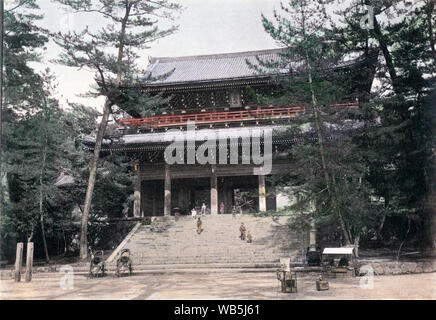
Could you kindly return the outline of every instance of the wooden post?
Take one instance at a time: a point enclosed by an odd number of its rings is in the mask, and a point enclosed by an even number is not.
[[[140,217],[141,215],[141,179],[140,175],[139,164],[135,163],[136,178],[135,181],[134,200],[133,209],[133,213],[134,217]]]
[[[15,277],[14,275],[15,282],[20,282],[21,280],[22,263],[23,251],[23,244],[24,243],[20,242],[18,243],[17,244],[16,254],[15,269]]]
[[[136,177],[135,185],[134,198],[134,210],[133,208],[134,217],[140,217],[141,215],[141,182],[139,177]]]
[[[32,242],[28,242],[27,244],[26,263],[26,268],[25,281],[29,282],[32,278],[33,260],[34,247],[34,243]]]
[[[164,192],[164,216],[170,216],[171,214],[171,182],[170,169],[168,165],[165,165],[165,173]]]
[[[224,180],[223,192],[223,196],[222,196],[224,204],[224,209],[225,207],[224,213],[228,213],[232,211],[230,210],[229,210],[231,206],[229,204],[229,198],[228,191],[229,189],[227,185]]]
[[[267,210],[266,207],[266,196],[265,179],[265,175],[261,174],[262,175],[258,175],[259,187],[259,212],[263,212]]]
[[[216,167],[214,166],[212,166],[211,180],[210,185],[211,183],[211,190],[210,188],[211,195],[210,193],[211,213],[213,215],[217,215],[218,213],[218,191],[217,184]]]

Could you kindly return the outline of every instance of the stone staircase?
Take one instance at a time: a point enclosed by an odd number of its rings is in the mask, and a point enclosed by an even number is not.
[[[176,222],[173,217],[155,217],[150,225],[137,224],[125,239],[111,255],[107,254],[107,260],[106,264],[109,274],[113,274],[116,269],[116,255],[121,249],[126,248],[131,249],[134,273],[149,272],[160,272],[189,271],[198,272],[202,270],[210,271],[214,269],[222,271],[226,270],[257,271],[280,267],[279,261],[280,257],[292,257],[292,261],[297,262],[301,260],[296,234],[289,230],[286,217],[257,217],[250,215],[237,215],[227,215],[202,216],[203,226],[203,231],[199,236],[196,231],[196,220],[191,217],[182,217]],[[73,268],[75,273],[85,275],[89,273],[89,261],[83,261],[67,265]],[[248,243],[239,239],[239,227],[242,221],[253,238],[253,243]],[[57,265],[56,271],[51,271],[49,267],[39,268],[34,268],[34,276],[43,277],[51,272],[60,272],[62,265]],[[10,279],[13,275],[13,267],[0,271],[1,279]]]
[[[257,217],[249,215],[220,215],[214,216],[208,215],[202,217],[203,231],[199,236],[196,231],[196,220],[191,217],[182,217],[176,222],[173,217],[163,217],[155,218],[151,225],[142,225],[117,248],[116,252],[124,248],[131,249],[134,271],[173,269],[193,269],[204,268],[208,269],[221,268],[278,268],[280,257],[296,256],[298,252],[296,245],[296,235],[291,232],[286,224],[287,218],[282,216],[275,219],[268,217]],[[253,243],[248,243],[239,239],[239,226],[242,221],[253,238]],[[106,264],[110,272],[114,270],[116,258]]]

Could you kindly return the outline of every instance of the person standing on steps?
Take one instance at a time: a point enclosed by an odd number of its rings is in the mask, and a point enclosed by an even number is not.
[[[191,214],[194,219],[196,218],[197,214],[197,212],[195,208],[194,207],[191,211]]]
[[[241,240],[245,240],[246,238],[246,229],[243,222],[242,224],[241,222],[241,225],[239,229],[240,233],[240,238]]]
[[[251,243],[252,241],[252,236],[249,230],[247,233],[247,243]]]
[[[200,218],[201,217],[198,217],[197,224],[197,234],[200,234],[202,231],[202,222]]]
[[[206,211],[207,207],[206,207],[205,203],[203,203],[201,209],[201,215],[206,215]]]
[[[220,214],[224,214],[225,212],[225,206],[223,202],[221,202],[220,205],[219,212]]]
[[[174,213],[175,217],[175,221],[178,221],[180,217],[180,210],[177,206],[174,210],[175,210],[175,215]]]

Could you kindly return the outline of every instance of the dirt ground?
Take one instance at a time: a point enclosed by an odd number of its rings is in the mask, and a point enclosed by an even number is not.
[[[0,299],[40,299],[44,300],[61,299],[71,299],[75,300],[88,299],[106,300],[111,299],[169,300],[176,299],[190,300],[201,299],[243,299],[276,300],[313,299],[436,299],[436,273],[374,277],[372,285],[361,277],[353,278],[342,278],[330,279],[330,290],[320,292],[316,291],[315,285],[316,275],[300,274],[298,278],[298,293],[290,294],[281,293],[279,283],[274,272],[251,273],[237,272],[222,272],[218,271],[205,273],[200,272],[159,274],[146,274],[117,278],[110,276],[102,278],[87,279],[84,275],[69,276],[64,273],[37,275],[30,283],[22,282],[16,283],[11,280],[0,280]]]

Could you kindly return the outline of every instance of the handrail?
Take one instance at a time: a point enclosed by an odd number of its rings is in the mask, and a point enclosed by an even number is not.
[[[170,115],[163,115],[140,118],[133,118],[121,119],[119,123],[120,127],[131,126],[137,126],[160,127],[178,125],[183,125],[189,122],[194,122],[198,124],[205,123],[218,123],[255,120],[273,118],[293,118],[302,112],[303,112],[306,106],[303,103],[298,105],[278,106],[272,106],[254,109],[235,111],[229,111],[205,113]],[[358,103],[342,103],[333,105],[336,107],[349,107],[358,106]]]

